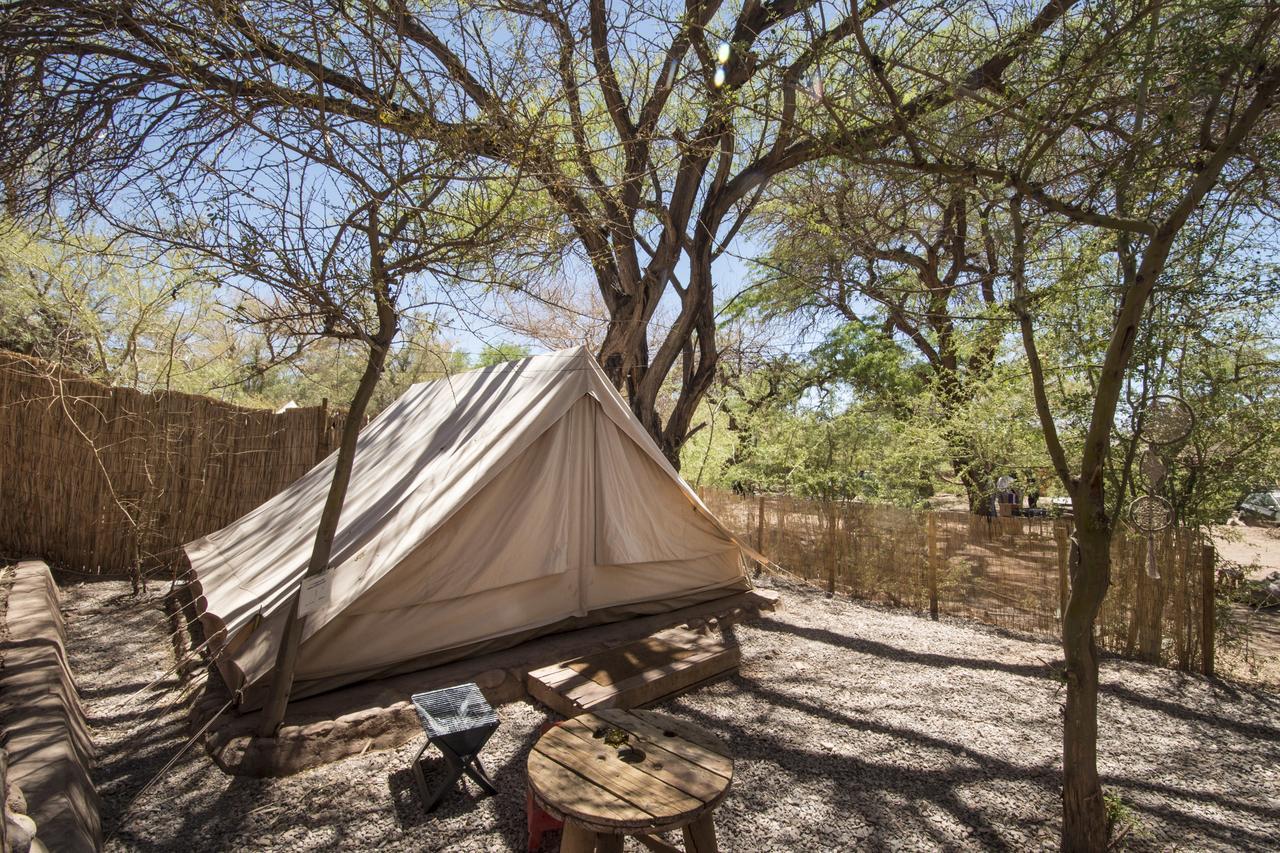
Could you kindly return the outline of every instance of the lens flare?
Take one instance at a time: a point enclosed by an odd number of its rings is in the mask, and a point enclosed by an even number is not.
[[[731,45],[727,42],[723,42],[719,44],[717,51],[717,62],[721,65],[727,64],[731,55]]]
[[[725,68],[721,66],[716,69],[713,80],[713,84],[717,89],[724,85],[726,78]]]

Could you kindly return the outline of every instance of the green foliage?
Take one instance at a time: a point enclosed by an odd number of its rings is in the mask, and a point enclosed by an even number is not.
[[[869,404],[842,405],[833,397],[823,406],[801,399],[755,407],[733,395],[715,406],[705,405],[701,413],[708,428],[699,431],[683,448],[683,472],[697,484],[710,484],[753,492],[786,493],[831,499],[865,499],[913,505],[932,494],[936,482],[935,471],[945,458],[943,446],[936,438],[896,419],[892,414]]]
[[[511,343],[498,343],[496,344],[486,344],[476,357],[475,366],[480,367],[488,367],[525,358],[532,354],[529,346]]]
[[[914,360],[883,330],[860,323],[844,323],[829,332],[825,340],[810,353],[815,369],[815,380],[821,383],[823,379],[845,385],[857,398],[875,400],[891,407],[924,391],[928,382],[927,372],[919,360]]]
[[[1117,794],[1105,791],[1103,795],[1105,817],[1109,840],[1108,849],[1120,849],[1128,838],[1149,839],[1151,834],[1144,825],[1141,819],[1125,801]]]
[[[245,405],[275,408],[291,400],[306,407],[326,400],[338,408],[351,399],[365,365],[367,348],[363,343],[322,338],[300,342],[279,336],[271,326],[253,323],[254,306],[242,299],[233,306],[222,303],[225,293],[218,285],[184,270],[180,257],[158,262],[131,247],[109,246],[97,239],[43,238],[9,224],[0,228],[0,347],[53,361],[101,381],[147,391],[163,389],[205,394]],[[368,411],[374,415],[414,384],[468,368],[467,358],[439,342],[433,324],[406,317]]]

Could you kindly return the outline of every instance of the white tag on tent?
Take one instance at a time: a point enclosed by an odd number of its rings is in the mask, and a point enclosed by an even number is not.
[[[306,617],[326,606],[330,598],[332,573],[326,572],[320,575],[303,580],[299,604],[299,617]]]

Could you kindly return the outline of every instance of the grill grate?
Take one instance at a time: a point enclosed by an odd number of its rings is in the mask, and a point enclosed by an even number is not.
[[[467,683],[455,686],[413,695],[411,699],[424,729],[431,737],[441,737],[490,726],[497,727],[498,717],[475,683]]]

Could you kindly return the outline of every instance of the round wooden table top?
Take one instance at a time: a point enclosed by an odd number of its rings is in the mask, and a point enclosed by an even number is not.
[[[527,762],[530,788],[541,806],[555,817],[572,820],[599,832],[658,831],[685,825],[717,806],[730,788],[734,763],[719,740],[690,724],[653,711],[603,710],[570,719],[550,729],[535,745]]]

